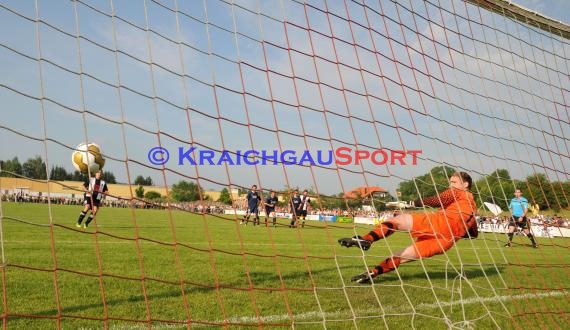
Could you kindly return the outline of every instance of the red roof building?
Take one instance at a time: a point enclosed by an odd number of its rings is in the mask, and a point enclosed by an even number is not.
[[[387,193],[388,191],[384,188],[377,186],[361,186],[363,187],[358,187],[350,191],[345,193],[344,196],[345,198],[354,199],[361,198],[365,199],[371,197],[375,194],[378,193],[378,194]]]

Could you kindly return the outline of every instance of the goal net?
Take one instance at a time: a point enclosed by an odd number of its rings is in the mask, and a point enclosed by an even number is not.
[[[0,177],[1,317],[4,328],[159,329],[182,328],[289,328],[301,329],[430,328],[564,328],[569,316],[570,156],[569,26],[506,0],[352,1],[141,0],[137,1],[30,1],[0,1]],[[479,238],[460,240],[445,253],[404,264],[364,285],[350,280],[414,242],[408,232],[397,232],[366,250],[340,247],[338,238],[364,234],[394,215],[432,212],[410,202],[445,190],[455,170],[472,175]],[[74,172],[71,156],[82,142],[100,145],[108,191],[97,213],[85,212],[85,222],[76,223],[84,207],[83,181],[96,174]],[[517,226],[509,239],[510,207],[516,188],[527,201],[528,227]],[[290,211],[297,191],[306,214],[298,217]],[[252,196],[261,199],[259,220],[250,213]],[[273,214],[265,212],[271,190],[277,199]]]

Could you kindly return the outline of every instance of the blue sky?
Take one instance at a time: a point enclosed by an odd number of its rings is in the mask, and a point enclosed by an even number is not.
[[[85,140],[102,145],[107,161],[105,169],[113,172],[120,182],[133,181],[137,175],[150,176],[158,186],[198,178],[203,187],[218,190],[228,185],[248,186],[255,183],[265,188],[312,187],[322,193],[337,193],[362,185],[381,185],[393,192],[399,182],[443,164],[472,172],[476,176],[506,167],[516,178],[543,172],[553,180],[568,180],[569,158],[568,89],[570,42],[547,35],[459,1],[419,2],[356,2],[308,1],[306,7],[298,2],[235,1],[233,6],[225,1],[112,1],[59,1],[48,1],[29,1],[0,1],[0,118],[1,160],[17,157],[22,161],[39,154],[51,164],[72,169],[70,157],[73,148]],[[220,150],[333,150],[342,146],[364,150],[389,149],[423,150],[417,165],[376,166],[370,162],[349,166],[304,167],[275,165],[257,166],[195,166],[170,162],[164,167],[151,164],[147,157],[150,149],[160,145],[175,155],[179,147]],[[570,22],[570,2],[562,1],[518,1],[522,6],[562,21]]]

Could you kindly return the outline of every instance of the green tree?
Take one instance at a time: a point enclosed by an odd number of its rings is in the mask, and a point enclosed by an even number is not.
[[[41,156],[36,156],[36,157],[28,159],[22,166],[23,171],[23,175],[28,178],[35,179],[47,179],[46,166],[45,162],[42,160]]]
[[[60,181],[67,180],[72,176],[68,173],[66,169],[60,166],[53,166],[50,172],[50,180]]]
[[[23,168],[17,157],[15,157],[11,160],[4,161],[0,161],[0,167],[2,171],[0,172],[0,176],[7,177],[12,177],[19,176],[23,175]]]
[[[419,197],[418,194],[423,197],[428,196],[432,196],[444,190],[449,187],[449,178],[455,171],[453,168],[445,166],[439,166],[433,168],[427,173],[410,180],[401,182],[398,189],[401,194],[400,200],[407,201],[415,200]]]
[[[503,209],[507,206],[514,191],[514,185],[516,182],[511,177],[507,169],[497,169],[492,173],[483,177],[474,183],[472,190],[478,194],[477,203],[488,202],[501,206]]]
[[[70,175],[69,180],[76,181],[82,181],[82,182],[86,180],[87,179],[87,175],[76,170]]]
[[[221,191],[220,196],[218,200],[218,202],[225,203],[223,204],[231,205],[232,203],[232,199],[228,189],[227,188],[223,188]]]
[[[315,202],[317,203],[316,207],[326,209],[341,209],[346,210],[347,208],[347,201],[344,197],[344,193],[341,192],[336,195],[332,195],[332,196],[321,194],[317,200]],[[320,204],[319,206],[319,202],[320,200]]]
[[[149,191],[144,194],[144,198],[150,200],[157,200],[161,198],[162,197],[161,194],[155,191]]]
[[[178,183],[173,185],[171,191],[172,198],[177,201],[184,202],[200,200],[200,194],[201,188],[197,184],[193,182],[188,182],[183,180]]]
[[[135,185],[144,186],[152,186],[153,183],[151,177],[149,176],[145,178],[141,175],[138,175],[135,179],[134,183]]]
[[[117,184],[116,179],[113,173],[108,171],[103,171],[102,173],[102,177],[106,183],[113,184]]]
[[[144,189],[140,184],[135,190],[135,194],[137,198],[143,198],[144,196],[145,191]]]
[[[554,191],[558,206],[559,210],[561,208],[568,208],[570,205],[570,181],[565,181],[567,182],[553,182],[552,186],[554,187]],[[560,211],[555,209],[556,212]]]
[[[342,209],[346,209],[347,205],[352,210],[361,208],[363,204],[364,200],[364,199],[361,194],[358,193],[356,197],[357,198],[354,198],[346,199],[346,202]]]
[[[549,181],[545,174],[535,174],[527,177],[524,183],[516,187],[522,190],[524,196],[528,199],[530,203],[537,203],[541,209],[553,208],[556,211],[560,210],[560,200],[557,200],[557,195],[552,184]]]

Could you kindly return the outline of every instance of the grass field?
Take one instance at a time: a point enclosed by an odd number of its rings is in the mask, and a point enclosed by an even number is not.
[[[423,261],[402,265],[399,270],[378,278],[375,285],[353,285],[350,277],[385,259],[391,249],[396,250],[409,244],[411,239],[405,234],[397,233],[385,241],[380,241],[364,254],[359,250],[342,248],[335,242],[338,238],[366,232],[370,228],[348,225],[312,222],[305,229],[289,229],[284,218],[276,228],[241,226],[233,219],[198,215],[177,211],[139,210],[102,208],[96,224],[85,230],[73,226],[81,207],[69,206],[4,203],[0,204],[2,212],[3,293],[2,314],[4,326],[10,329],[114,329],[243,328],[348,329],[391,328],[395,329],[498,328],[563,328],[568,322],[570,308],[568,287],[569,239],[539,239],[540,249],[531,249],[525,237],[515,237],[516,247],[503,249],[504,236],[484,233],[476,240],[462,240],[446,254]]]

